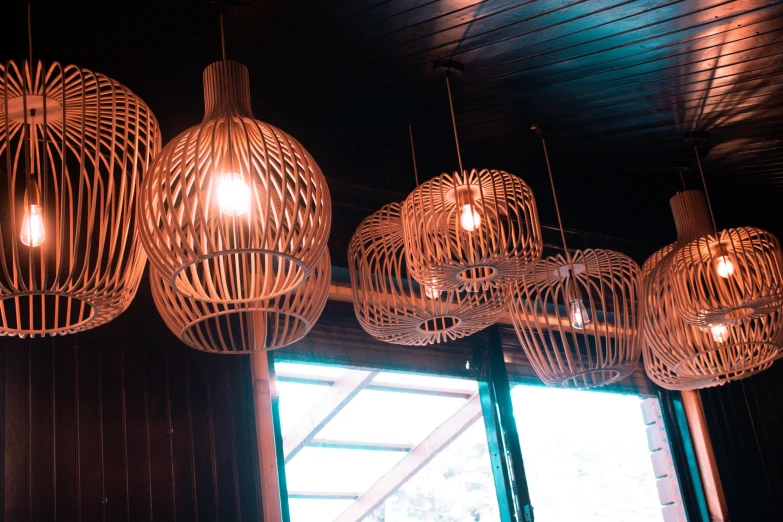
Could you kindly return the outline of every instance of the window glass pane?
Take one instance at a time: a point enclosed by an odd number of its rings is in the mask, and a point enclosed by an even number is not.
[[[661,522],[663,517],[639,397],[594,391],[572,390],[520,385],[512,388],[512,400],[531,498],[537,520],[554,521],[608,522],[612,521]]]
[[[330,368],[330,373],[298,364],[276,364],[286,461],[285,468],[292,522],[410,522],[427,521],[450,522],[499,522],[495,487],[476,383],[464,380],[388,372],[366,373],[353,369]]]
[[[342,411],[319,432],[317,438],[335,440],[417,444],[465,403],[465,399],[401,392],[379,391],[367,389],[361,391]]]

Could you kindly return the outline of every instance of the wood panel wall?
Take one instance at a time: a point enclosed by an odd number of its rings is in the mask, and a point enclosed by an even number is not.
[[[783,521],[783,362],[778,361],[771,369],[751,378],[701,392],[702,399],[731,521]]]
[[[0,482],[0,521],[198,520],[261,521],[254,418],[248,358],[202,354],[184,346],[165,328],[149,298],[145,280],[139,296],[128,311],[108,325],[74,336],[28,340],[0,337],[0,422]]]

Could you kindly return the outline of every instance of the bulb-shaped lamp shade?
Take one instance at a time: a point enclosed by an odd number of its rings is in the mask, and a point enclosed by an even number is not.
[[[517,292],[511,303],[511,314],[520,343],[538,376],[547,385],[586,388],[599,386],[618,381],[631,374],[638,365],[641,350],[640,319],[638,305],[641,282],[639,267],[634,261],[621,253],[605,250],[574,251],[570,261],[561,255],[548,257],[540,262],[517,286]]]
[[[137,235],[136,204],[141,182],[155,153],[160,149],[160,135],[157,122],[146,104],[127,88],[106,76],[71,65],[9,62],[0,63],[0,170],[0,210],[0,238],[0,335],[29,336],[70,334],[94,328],[115,318],[128,307],[142,278],[146,257]]]
[[[521,179],[504,171],[484,169],[443,174],[418,186],[402,204],[402,217],[407,265],[413,278],[420,282],[442,290],[456,290],[477,284],[502,286],[517,282],[540,258],[542,253],[542,240],[535,201],[529,186]]]
[[[214,303],[247,303],[266,300],[290,292],[300,286],[322,257],[330,231],[331,205],[325,178],[312,157],[298,141],[279,129],[254,119],[250,107],[248,70],[239,63],[227,61],[211,64],[204,72],[205,116],[203,122],[178,135],[159,153],[145,178],[139,201],[141,222],[140,234],[151,263],[162,277],[183,296]]]
[[[150,280],[153,299],[160,314],[171,331],[187,345],[198,350],[212,353],[237,354],[272,350],[292,344],[305,336],[319,319],[327,300],[331,278],[331,269],[328,251],[326,250],[316,267],[301,285],[291,293],[266,300],[236,305],[200,301],[182,296],[177,292],[151,267]]]
[[[364,329],[376,339],[396,344],[421,346],[460,338],[476,332],[496,322],[507,309],[510,295],[505,289],[480,286],[472,291],[443,291],[417,282],[411,278],[406,265],[405,247],[401,227],[400,204],[394,203],[384,207],[363,221],[354,234],[349,245],[348,257],[356,317]]]
[[[778,309],[762,315],[749,315],[730,322],[699,326],[686,322],[678,309],[683,303],[675,287],[678,272],[673,266],[684,248],[692,248],[697,240],[709,236],[709,215],[703,193],[696,191],[687,191],[673,196],[671,203],[679,238],[679,242],[663,248],[651,256],[642,267],[644,283],[644,333],[651,355],[645,366],[652,380],[669,389],[696,389],[741,379],[767,369],[778,356],[783,338],[783,315]],[[698,265],[712,277],[711,281],[728,281],[716,273],[712,252],[707,248],[705,252],[705,263]]]

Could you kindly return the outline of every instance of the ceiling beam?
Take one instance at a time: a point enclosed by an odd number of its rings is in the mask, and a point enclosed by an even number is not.
[[[453,441],[475,422],[481,418],[482,412],[479,398],[477,393],[469,400],[452,416],[437,427],[434,431],[415,447],[397,464],[343,512],[334,522],[358,522],[362,520],[379,506]]]

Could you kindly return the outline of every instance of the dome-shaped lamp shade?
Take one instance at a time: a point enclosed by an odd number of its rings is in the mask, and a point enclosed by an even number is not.
[[[418,186],[403,203],[402,218],[407,263],[412,276],[422,284],[442,290],[454,290],[479,284],[501,286],[517,282],[540,258],[542,253],[542,240],[535,201],[531,189],[522,179],[503,171],[485,169],[443,174]]]
[[[187,345],[201,351],[225,354],[239,354],[276,349],[292,344],[305,336],[320,317],[328,297],[331,275],[329,254],[326,249],[316,267],[302,285],[290,293],[266,300],[234,305],[201,301],[185,297],[177,292],[151,267],[150,274],[152,295],[159,312],[170,330]]]
[[[137,236],[135,206],[141,180],[155,153],[161,148],[158,124],[147,105],[127,88],[106,76],[73,66],[35,64],[7,62],[0,65],[0,335],[59,335],[87,330],[110,321],[126,309],[135,295],[143,273],[146,257]]]
[[[641,350],[640,319],[638,311],[641,281],[639,266],[628,257],[617,252],[605,250],[585,250],[572,253],[570,264],[563,255],[551,256],[541,261],[519,284],[511,306],[512,318],[521,344],[538,376],[548,385],[574,387],[595,387],[619,381],[632,373],[638,365]]]
[[[679,248],[672,258],[670,270],[680,312],[684,320],[691,324],[704,327],[719,324],[727,324],[748,316],[763,315],[783,306],[783,252],[777,238],[765,230],[749,227],[721,230],[717,235],[710,234],[692,241]]]
[[[407,270],[399,204],[392,203],[365,219],[355,232],[349,245],[348,256],[356,317],[364,329],[376,339],[396,344],[421,346],[465,337],[495,323],[508,307],[509,293],[504,289],[480,286],[470,291],[444,291],[422,285],[411,278]]]
[[[185,131],[169,143],[156,158],[145,181],[139,205],[142,239],[152,264],[161,276],[184,296],[215,303],[247,303],[266,299],[290,292],[302,284],[325,250],[331,223],[331,203],[325,179],[315,161],[299,142],[281,130],[254,119],[250,107],[248,70],[242,65],[231,61],[214,63],[204,71],[205,115],[203,122]]]
[[[644,283],[644,333],[647,344],[657,359],[677,378],[676,385],[698,383],[698,387],[705,387],[741,379],[767,369],[779,355],[783,330],[783,314],[778,310],[762,315],[743,317],[729,323],[706,326],[695,326],[686,322],[679,311],[680,302],[675,290],[671,265],[680,247],[709,234],[709,215],[703,193],[696,191],[685,191],[674,196],[670,202],[678,232],[678,242],[659,250],[643,265]]]

